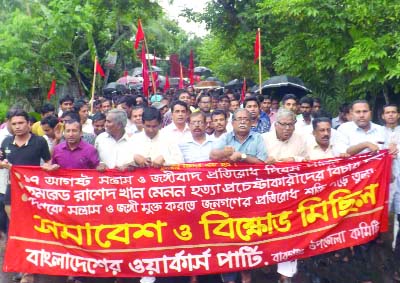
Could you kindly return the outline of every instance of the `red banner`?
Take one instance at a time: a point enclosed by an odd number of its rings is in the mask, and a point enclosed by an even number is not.
[[[385,150],[375,155],[362,155],[346,159],[333,159],[299,163],[285,163],[273,165],[256,165],[219,163],[185,164],[160,169],[140,169],[128,174],[113,170],[102,173],[92,170],[60,170],[50,173],[34,167],[13,167],[11,172],[12,190],[12,217],[5,258],[4,271],[99,277],[179,276],[222,272],[255,268],[295,259],[307,257],[368,242],[388,228],[387,194],[391,168],[391,158]]]

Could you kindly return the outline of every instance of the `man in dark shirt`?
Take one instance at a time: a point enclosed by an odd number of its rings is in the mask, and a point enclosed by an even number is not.
[[[17,110],[10,115],[10,123],[13,136],[6,137],[1,145],[2,159],[3,159],[0,163],[0,168],[5,168],[9,169],[12,165],[18,165],[39,166],[42,159],[46,163],[50,161],[51,157],[47,143],[45,139],[30,133],[29,117],[26,111],[21,110]],[[8,185],[5,198],[6,209],[8,216],[10,216],[9,211],[11,202],[10,201],[10,189]]]
[[[48,145],[44,138],[30,133],[31,128],[29,122],[29,118],[28,113],[22,110],[17,110],[10,114],[10,124],[13,135],[5,138],[1,145],[2,159],[3,159],[0,163],[0,168],[10,169],[12,165],[18,165],[39,166],[42,159],[47,164],[51,158]],[[5,207],[5,211],[10,219],[11,205],[11,199],[10,184],[7,188],[4,201]],[[33,275],[25,273],[20,282],[27,282],[33,278]],[[16,276],[16,280],[20,278],[20,276]]]

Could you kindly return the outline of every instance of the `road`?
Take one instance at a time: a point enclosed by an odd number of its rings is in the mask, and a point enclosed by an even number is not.
[[[293,283],[359,283],[361,277],[370,275],[373,279],[372,282],[377,283],[393,283],[392,275],[394,266],[392,261],[391,238],[391,234],[387,233],[383,235],[384,244],[373,243],[361,249],[360,253],[350,257],[350,262],[345,262],[335,259],[334,253],[310,259],[299,260],[299,271],[293,279]],[[252,274],[253,276],[253,283],[276,283],[278,279],[275,266],[271,266],[263,269],[254,270]],[[35,283],[66,283],[66,277],[59,277],[39,275],[35,275]],[[200,277],[199,283],[221,283],[219,276]],[[0,274],[0,283],[13,283],[12,278],[13,274],[2,272]],[[115,283],[115,279],[111,279],[87,278],[87,283]],[[0,242],[0,262],[2,265],[5,246],[4,242]],[[140,281],[136,278],[129,279],[120,279],[118,283],[136,283]],[[180,280],[175,280],[174,283],[178,282]]]

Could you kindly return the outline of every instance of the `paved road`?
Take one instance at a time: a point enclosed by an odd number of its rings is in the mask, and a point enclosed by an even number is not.
[[[350,262],[345,262],[336,260],[333,254],[321,256],[311,259],[299,260],[299,271],[293,280],[293,283],[359,283],[362,276],[371,276],[374,283],[393,283],[392,274],[393,276],[393,267],[391,245],[391,234],[383,234],[384,244],[378,244],[374,243],[357,250],[356,256],[350,256]],[[276,268],[272,266],[267,268],[253,271],[253,283],[276,283],[278,280],[276,273]],[[66,277],[58,277],[42,276],[36,275],[35,283],[66,283]],[[200,278],[199,283],[221,283],[219,276],[213,276]],[[0,275],[0,283],[12,283],[12,274],[2,272]],[[115,279],[108,279],[88,278],[87,283],[114,283]],[[118,283],[138,283],[139,279],[121,279]],[[4,247],[0,247],[0,263],[3,264]]]

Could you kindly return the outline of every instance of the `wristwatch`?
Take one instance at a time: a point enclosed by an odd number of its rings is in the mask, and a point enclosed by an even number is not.
[[[242,153],[241,156],[241,161],[242,161],[246,160],[247,156],[245,153]]]

